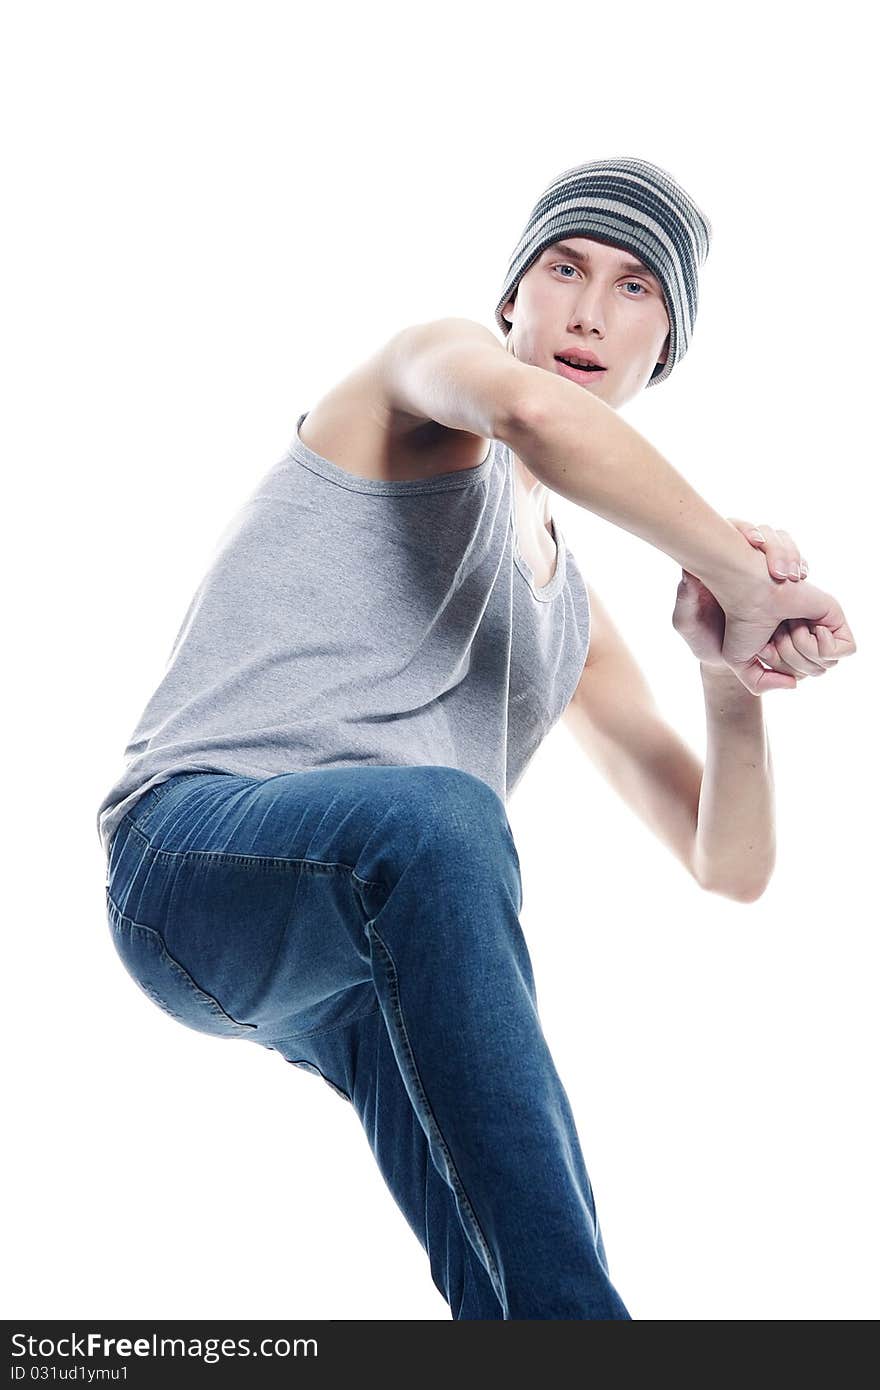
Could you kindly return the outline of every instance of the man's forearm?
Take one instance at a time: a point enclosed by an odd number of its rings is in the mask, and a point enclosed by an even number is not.
[[[707,747],[699,801],[694,864],[695,876],[707,888],[738,899],[758,896],[771,877],[775,860],[774,790],[771,755],[764,722],[761,696],[752,695],[730,672],[701,667],[707,722]]]
[[[540,481],[553,491],[650,543],[700,578],[723,606],[728,595],[739,594],[749,581],[767,587],[766,562],[734,526],[712,508],[658,450],[602,400],[569,380],[521,363],[528,388],[521,398],[526,402],[514,417],[504,422],[502,438]]]

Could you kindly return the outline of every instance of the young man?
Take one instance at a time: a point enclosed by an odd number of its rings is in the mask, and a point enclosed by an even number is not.
[[[635,799],[701,884],[749,900],[770,873],[770,820],[763,772],[744,778],[742,751],[764,747],[757,692],[825,669],[854,646],[838,604],[810,584],[774,583],[766,563],[795,548],[774,543],[761,557],[613,409],[643,386],[663,380],[685,352],[696,308],[696,267],[709,242],[704,216],[665,172],[643,161],[617,159],[568,170],[541,199],[514,254],[496,314],[508,335],[507,350],[482,326],[458,319],[406,328],[299,419],[295,438],[229,526],[181,624],[165,673],[128,743],[126,770],[102,802],[97,827],[108,856],[107,909],[115,946],[134,980],[177,1021],[216,1036],[246,1038],[319,1075],[355,1108],[389,1189],[428,1254],[432,1276],[456,1319],[630,1319],[613,1283],[572,1112],[541,1028],[529,955],[520,923],[520,866],[504,805],[546,733],[565,712],[617,787]],[[702,785],[691,755],[654,712],[644,681],[585,582],[540,497],[549,487],[663,548],[703,582],[699,610],[684,597],[680,629],[706,664],[712,769],[699,843],[690,834]],[[722,792],[739,798],[766,836],[761,855],[724,840],[711,802]],[[604,374],[580,377],[558,357],[597,355]],[[660,781],[658,751],[683,760],[673,782]],[[799,618],[834,630],[811,638]],[[628,288],[635,276],[651,300]]]

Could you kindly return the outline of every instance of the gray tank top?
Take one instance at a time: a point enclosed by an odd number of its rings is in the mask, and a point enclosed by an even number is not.
[[[298,436],[304,412],[286,454],[269,469],[220,537],[211,563],[189,605],[161,678],[126,746],[124,768],[98,810],[98,834],[106,853],[120,820],[149,788],[179,772],[202,770],[263,778],[290,771],[376,764],[438,764],[460,768],[484,780],[506,801],[545,735],[563,712],[580,677],[590,638],[588,589],[556,523],[557,566],[549,583],[539,588],[517,544],[512,454],[496,439],[481,465],[420,480],[388,481],[359,478],[311,450]]]

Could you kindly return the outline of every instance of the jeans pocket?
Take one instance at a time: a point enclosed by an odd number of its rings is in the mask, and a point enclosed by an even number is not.
[[[202,776],[203,772],[178,772],[151,787],[137,800],[128,817],[142,833],[152,820],[154,813],[168,794],[177,789],[181,782]]]
[[[156,929],[142,925],[123,915],[112,900],[107,889],[107,910],[115,948],[129,975],[156,1005],[177,1021],[197,1031],[219,1037],[238,1037],[250,1035],[257,1030],[257,1025],[238,1021],[228,1014],[218,1000],[200,987],[185,968],[169,953],[161,935]]]

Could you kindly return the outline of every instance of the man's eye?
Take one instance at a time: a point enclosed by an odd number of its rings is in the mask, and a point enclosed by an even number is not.
[[[647,288],[640,282],[632,280],[624,283],[628,286],[635,286],[641,291],[640,295],[634,297],[642,297],[648,294]],[[570,270],[575,274],[577,273],[575,267],[568,263],[558,263],[551,266],[555,270],[562,271],[566,269]],[[565,276],[562,278],[574,278],[571,276]]]

